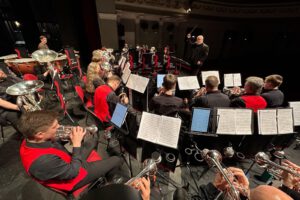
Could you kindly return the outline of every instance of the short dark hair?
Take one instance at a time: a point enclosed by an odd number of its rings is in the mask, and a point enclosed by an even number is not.
[[[19,120],[19,131],[23,134],[25,138],[32,139],[34,138],[35,134],[42,131],[46,131],[54,122],[57,118],[58,117],[58,113],[53,111],[42,110],[38,110],[38,111],[29,112],[22,114],[22,115]]]
[[[108,83],[114,81],[122,82],[120,81],[122,81],[120,77],[116,75],[113,75],[107,79],[107,81]]]
[[[205,86],[208,88],[213,88],[218,87],[219,83],[219,81],[217,77],[213,75],[209,76],[208,76],[205,81]]]
[[[272,74],[274,75],[270,75],[266,77],[265,78],[265,82],[271,83],[274,87],[278,87],[282,84],[283,80],[283,77],[282,76],[277,74]]]
[[[166,74],[164,77],[163,82],[162,84],[165,89],[168,90],[173,89],[176,83],[177,79],[177,77],[175,75],[171,74]]]

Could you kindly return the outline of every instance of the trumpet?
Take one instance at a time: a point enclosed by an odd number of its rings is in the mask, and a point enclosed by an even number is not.
[[[234,186],[230,180],[228,176],[229,175],[230,175],[227,170],[222,168],[220,161],[221,163],[222,159],[221,153],[216,150],[210,150],[204,149],[202,152],[203,159],[207,162],[210,167],[214,167],[213,166],[217,167],[217,168],[224,178],[228,184],[229,186],[229,190],[225,192],[225,199],[235,200],[239,200],[240,198],[240,194],[241,194]],[[242,188],[242,194],[243,196],[247,196],[246,192],[247,190]]]
[[[157,164],[156,162],[161,160],[161,158],[157,159],[159,160],[150,159],[146,159],[143,164],[144,166],[143,170],[138,174],[137,175],[126,182],[125,185],[130,185],[136,180],[148,174],[149,176],[154,175],[156,174],[157,170]]]
[[[74,126],[60,125],[60,126],[57,130],[56,135],[56,139],[59,139],[63,141],[70,141],[70,135],[72,132],[72,130]],[[90,125],[92,126],[83,127],[84,131],[86,131],[91,134],[93,134],[99,131],[98,130],[98,129],[96,125]]]
[[[300,177],[300,173],[299,173],[293,169],[289,168],[290,167],[285,167],[270,160],[268,155],[266,153],[262,152],[258,152],[255,156],[255,160],[258,165],[263,168],[267,168],[268,172],[269,172],[279,179],[281,179],[281,171],[285,171],[293,175],[293,176]]]

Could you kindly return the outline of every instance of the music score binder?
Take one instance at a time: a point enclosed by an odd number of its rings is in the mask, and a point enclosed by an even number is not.
[[[119,103],[118,102],[114,111],[111,119],[110,122],[118,128],[121,128],[126,118],[128,108],[125,106]]]
[[[292,108],[278,108],[276,109],[266,109],[258,110],[257,114],[258,116],[258,126],[259,134],[264,135],[268,135],[287,134],[294,133],[294,129],[293,124],[294,126],[293,117],[293,112]]]
[[[231,74],[224,74],[224,87],[232,87],[239,86],[243,85],[241,83],[241,74],[239,73],[233,73]]]
[[[294,122],[294,126],[300,126],[300,101],[290,101],[289,103],[288,101],[289,107],[291,107],[293,110],[293,116]]]
[[[222,135],[252,135],[253,133],[253,113],[252,109],[248,109],[244,108],[245,109],[227,108],[217,108],[217,128],[216,133]]]
[[[153,143],[176,149],[177,147],[179,136],[181,124],[181,120],[178,118],[171,117],[144,112],[143,111],[137,138]]]
[[[210,121],[210,117],[211,111],[209,108],[199,108],[195,107],[194,109],[193,107],[193,112],[191,126],[190,131],[196,133],[194,132],[203,133],[207,133]]]

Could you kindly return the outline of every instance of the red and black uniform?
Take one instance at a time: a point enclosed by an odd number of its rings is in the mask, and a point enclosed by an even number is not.
[[[267,107],[267,103],[265,99],[259,95],[244,95],[233,99],[231,102],[230,106],[232,107],[249,108],[253,110],[256,113],[258,109],[263,109]]]
[[[90,162],[86,161],[91,152],[94,148],[96,144],[96,139],[94,140],[88,140],[80,147],[74,147],[72,153],[69,153],[63,145],[55,141],[47,141],[40,143],[32,143],[25,140],[21,143],[20,154],[22,163],[27,173],[38,182],[48,187],[68,192],[71,192],[105,175],[117,167],[122,163],[122,159],[114,156],[104,160],[98,160]]]
[[[113,92],[113,90],[110,86],[106,85],[101,85],[95,90],[94,99],[95,109],[94,111],[98,118],[103,122],[108,122],[111,118],[111,114],[109,110],[109,106],[107,102],[107,98],[109,94]]]

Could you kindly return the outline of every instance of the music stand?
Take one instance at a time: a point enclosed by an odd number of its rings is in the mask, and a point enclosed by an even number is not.
[[[123,122],[125,122],[128,110],[128,107],[125,106],[119,103],[117,103],[111,119],[110,122],[119,133],[122,133],[122,135],[129,135],[128,127],[126,123]],[[124,152],[121,145],[121,138],[119,134],[117,137],[117,138],[119,142],[120,152],[124,160],[130,171],[131,177],[133,176],[132,170],[132,166],[131,162],[130,153],[128,154],[129,156],[129,163],[127,163],[127,161],[125,157],[124,156]],[[125,131],[122,127],[124,123],[126,127],[126,129]]]

